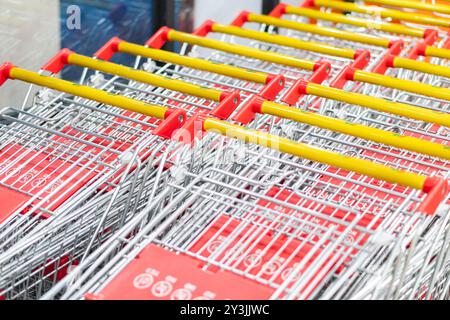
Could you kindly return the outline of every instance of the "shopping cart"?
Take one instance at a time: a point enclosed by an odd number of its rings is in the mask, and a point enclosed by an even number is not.
[[[193,33],[205,37],[210,34],[215,35],[221,35],[223,40],[234,44],[241,45],[248,43],[248,45],[260,49],[279,53],[312,61],[325,61],[331,64],[330,73],[332,77],[342,66],[350,61],[363,67],[370,63],[370,52],[354,48],[333,46],[329,44],[302,40],[279,34],[271,34],[242,27],[236,24],[229,26],[216,23],[212,20],[208,20]],[[239,17],[237,21],[242,21]]]
[[[172,109],[117,95],[118,89],[107,83],[103,90],[79,85],[14,67],[10,64],[4,64],[1,69],[2,81],[11,78],[50,88],[53,92],[41,91],[44,97],[35,99],[33,106],[26,111],[12,108],[3,111],[2,117],[10,123],[2,125],[2,196],[9,201],[2,201],[2,226],[1,230],[2,248],[9,246],[36,226],[42,219],[69,212],[89,198],[113,187],[137,165],[137,158],[144,159],[153,152],[152,148],[161,150],[160,146],[186,119],[185,111]],[[67,96],[57,92],[64,92],[75,97]]]
[[[411,192],[385,182],[376,183],[371,179],[340,169],[330,171],[328,166],[257,147],[246,147],[244,159],[238,158],[219,167],[212,167],[197,174],[184,171],[190,183],[169,183],[176,195],[167,206],[161,209],[149,225],[142,224],[140,219],[149,214],[150,207],[138,215],[117,234],[111,238],[50,291],[44,298],[79,299],[194,299],[317,298],[343,275],[355,269],[367,254],[396,242],[396,238],[420,229],[436,219],[434,215],[424,215],[418,207],[422,197],[416,192]],[[241,149],[243,144],[226,141],[229,148]],[[217,157],[226,157],[225,147]],[[217,141],[201,140],[207,145]],[[132,238],[124,237],[130,234],[136,234]],[[233,290],[237,286],[242,290]]]
[[[326,10],[335,10],[339,12],[346,12],[353,16],[367,18],[371,18],[375,17],[381,20],[400,21],[406,25],[411,25],[420,28],[426,28],[427,26],[442,27],[450,28],[450,20],[449,18],[426,15],[416,12],[413,13],[379,6],[371,6],[348,3],[339,1],[321,0],[312,0],[308,2],[308,6],[312,7],[323,8]]]
[[[7,284],[2,284],[3,290],[15,299],[33,291],[38,297],[48,287],[43,285],[44,280],[52,279],[50,286],[60,279],[60,271],[76,261],[80,256],[73,252],[74,248],[81,250],[85,249],[84,254],[92,248],[90,239],[87,250],[79,237],[86,234],[81,232],[82,228],[73,221],[73,215],[64,216],[63,233],[56,232],[62,219],[50,221],[46,228],[40,228],[27,237],[23,239],[14,247],[1,256],[2,261],[1,265],[6,269],[1,271]],[[317,146],[328,146],[328,142],[320,141],[316,142],[314,147],[260,132],[253,131],[212,118],[199,115],[194,120],[201,121],[201,126],[194,125],[193,128],[202,128],[207,131],[213,130],[225,135],[249,142],[265,146],[277,147],[282,151],[309,159],[353,170],[357,172],[370,175],[416,188],[422,188],[425,192],[429,193],[429,197],[424,206],[418,210],[423,213],[432,213],[439,203],[441,188],[445,186],[445,181],[418,175],[399,170],[393,171],[381,165],[327,151],[317,149]],[[56,262],[53,258],[48,263],[48,257],[54,257],[55,252],[50,250],[61,250],[61,248],[71,251],[70,257],[75,258],[65,260],[60,256],[61,251],[57,251],[57,262],[63,261],[64,266],[57,268],[50,268]],[[76,231],[72,237],[68,237],[67,230],[68,225],[70,230]],[[86,220],[86,213],[78,215],[82,221]],[[88,225],[87,232],[92,232],[93,229],[100,230]],[[69,241],[69,249],[63,245],[64,241]],[[30,274],[37,278],[30,282]],[[30,252],[29,247],[33,247],[36,251]],[[78,241],[75,247],[71,241]],[[98,230],[93,234],[98,236]],[[209,146],[208,150],[215,150]],[[101,222],[102,228],[106,226]],[[13,285],[10,280],[14,278]],[[18,266],[17,261],[22,261]],[[94,218],[93,223],[98,222]],[[56,243],[52,242],[56,239]]]
[[[204,88],[177,80],[169,80],[163,77],[86,57],[64,49],[44,66],[43,70],[57,73],[67,64],[94,68],[117,76],[100,82],[96,81],[92,85],[98,85],[102,90],[76,84],[17,68],[9,64],[2,65],[2,82],[10,78],[42,86],[98,102],[100,106],[75,99],[74,108],[60,104],[59,100],[73,100],[61,96],[52,98],[52,103],[57,102],[55,109],[64,108],[60,113],[51,109],[51,103],[24,112],[31,119],[4,117],[12,122],[16,121],[28,127],[39,127],[30,121],[36,117],[36,122],[57,122],[61,127],[43,130],[48,137],[43,137],[32,130],[25,135],[14,127],[6,127],[12,132],[16,132],[20,139],[37,139],[45,146],[34,162],[29,163],[29,155],[21,162],[15,161],[5,169],[21,172],[27,166],[42,169],[42,175],[51,168],[55,168],[55,175],[73,163],[72,171],[79,170],[88,177],[82,180],[72,172],[67,172],[67,183],[76,181],[75,191],[67,195],[58,190],[59,184],[66,188],[66,181],[59,182],[54,192],[41,201],[39,192],[29,201],[26,193],[20,198],[21,202],[3,213],[7,215],[2,226],[3,250],[6,256],[41,232],[48,236],[56,231],[48,224],[65,222],[73,224],[71,234],[66,232],[62,241],[68,241],[67,236],[75,234],[78,243],[73,249],[88,252],[94,246],[94,242],[105,238],[124,222],[132,207],[136,210],[140,209],[139,205],[154,198],[145,196],[157,193],[162,173],[176,157],[175,149],[181,149],[178,143],[167,140],[187,120],[185,108],[192,114],[194,105],[199,112],[225,119],[239,103],[239,94]],[[73,263],[68,252],[61,252],[57,255],[46,255],[41,263],[33,263],[42,255],[37,254],[27,262],[33,273],[41,272],[49,284],[59,279],[67,272],[67,263]],[[58,143],[72,151],[82,147],[83,138],[93,156],[103,157],[105,152],[93,150],[96,145],[105,146],[106,152],[113,148],[118,148],[96,167],[91,164],[88,157],[77,153],[66,156],[62,152],[47,153]],[[166,88],[162,95],[153,91],[154,87],[123,89],[126,84],[121,76]],[[16,294],[25,297],[38,297],[39,289],[23,291],[20,286],[24,284],[19,280],[14,290],[6,284],[12,296]],[[16,191],[10,180],[13,173],[8,173],[2,196],[9,197]],[[83,121],[96,127],[92,129],[98,132],[103,128],[104,134],[95,134],[82,127]],[[124,115],[109,109],[103,103],[128,110]],[[52,186],[52,181],[40,181],[44,192]],[[9,265],[2,265],[2,277],[8,278]],[[63,112],[75,113],[74,121],[68,122]],[[147,101],[160,100],[163,95],[165,106],[151,104]],[[81,217],[80,226],[74,223],[73,211]],[[26,286],[29,290],[33,284],[44,290],[43,280]],[[114,169],[117,163],[127,168],[125,174],[119,175],[124,168]],[[147,116],[165,119],[161,124]],[[33,142],[23,146],[17,144],[17,149],[33,146]],[[47,165],[50,160],[55,161],[60,167]],[[101,112],[108,116],[101,118],[96,114]],[[76,141],[76,147],[71,146],[72,142],[68,137]],[[99,181],[95,184],[88,183],[95,178]],[[88,119],[82,118],[83,112],[88,114]],[[36,179],[43,180],[38,171]],[[13,182],[17,183],[24,178],[19,177]],[[88,243],[78,242],[82,239],[88,239]],[[128,96],[137,96],[140,100],[132,99]],[[76,128],[84,135],[77,135]],[[4,153],[5,157],[17,156]],[[136,124],[128,120],[136,118]],[[86,163],[86,169],[78,167]],[[49,180],[51,176],[46,173],[45,178]],[[169,90],[178,88],[178,93]],[[179,110],[166,107],[171,105]],[[47,202],[53,207],[47,208]],[[83,226],[86,233],[81,232]],[[120,92],[123,96],[113,93]],[[4,202],[10,206],[11,202]]]
[[[207,29],[203,26],[191,34],[181,32],[165,27],[161,28],[146,44],[150,48],[160,49],[165,43],[174,41],[193,46],[189,53],[207,60],[234,66],[240,66],[244,65],[246,69],[272,74],[283,75],[286,80],[286,87],[290,87],[294,82],[300,78],[313,77],[316,73],[323,74],[322,68],[327,64],[323,62],[307,60],[288,55],[265,50],[257,49],[242,45],[235,44],[231,44],[227,42],[205,37]]]
[[[148,40],[147,45],[143,46],[127,42],[118,38],[113,38],[104,45],[94,56],[105,61],[109,61],[118,52],[136,56],[135,68],[139,66],[143,58],[150,59],[143,66],[146,71],[153,71],[168,77],[184,80],[192,83],[221,90],[226,90],[231,91],[238,90],[244,99],[253,94],[257,94],[267,99],[274,100],[283,89],[285,84],[285,80],[283,76],[269,73],[250,71],[244,68],[206,61],[198,58],[189,57],[159,49],[163,44],[158,45],[155,43],[159,41],[159,34]],[[166,63],[162,66],[158,66],[158,63]]]
[[[231,25],[238,27],[242,27],[248,25],[249,28],[257,28],[261,30],[265,30],[272,34],[279,34],[294,38],[311,41],[328,45],[331,44],[335,47],[350,49],[358,53],[369,50],[373,62],[378,60],[376,59],[388,49],[392,45],[400,40],[392,40],[385,38],[368,35],[360,33],[339,30],[339,29],[298,22],[281,18],[283,13],[279,10],[274,10],[270,15],[266,15],[256,14],[246,11],[241,12]]]

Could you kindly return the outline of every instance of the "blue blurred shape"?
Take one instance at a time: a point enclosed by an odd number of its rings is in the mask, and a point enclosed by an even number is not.
[[[105,43],[113,36],[117,36],[131,42],[140,43],[144,43],[150,36],[154,32],[152,18],[153,0],[129,0],[125,1],[109,0],[61,0],[61,48],[68,48],[81,54],[91,56]],[[76,29],[70,30],[66,23],[69,16],[67,9],[74,4],[80,8],[81,20],[80,29]],[[68,80],[77,81],[81,75],[81,68],[67,67],[62,71],[62,77]],[[128,65],[133,65],[134,57],[125,55],[116,55],[113,59],[114,62]]]

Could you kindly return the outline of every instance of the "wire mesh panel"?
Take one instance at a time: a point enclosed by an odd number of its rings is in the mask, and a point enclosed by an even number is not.
[[[345,280],[350,281],[349,277],[376,247],[392,245],[403,234],[411,234],[424,226],[431,225],[434,218],[417,212],[423,198],[419,193],[386,183],[380,183],[365,177],[301,159],[283,155],[275,151],[270,152],[236,143],[222,149],[218,158],[227,159],[231,153],[233,161],[221,161],[211,168],[196,174],[184,171],[185,178],[181,183],[169,182],[174,194],[172,200],[156,214],[152,224],[141,225],[139,216],[77,268],[73,275],[57,286],[46,298],[65,293],[62,298],[81,298],[87,292],[94,294],[85,297],[105,299],[136,298],[142,299],[177,298],[182,290],[184,299],[199,296],[213,298],[244,298],[252,297],[297,299],[302,298],[318,298],[334,283]],[[228,287],[220,284],[233,277],[233,283],[242,283],[243,291],[230,291]],[[161,269],[163,264],[189,268],[192,272],[175,268]],[[124,234],[130,234],[131,230],[136,230],[136,235],[126,241],[121,240]],[[217,144],[217,139],[203,139],[204,147],[210,147],[210,143]],[[152,208],[148,207],[139,215],[144,218]],[[212,272],[218,281],[210,280]],[[168,250],[160,250],[155,244]],[[156,256],[164,260],[155,261]],[[140,252],[138,260],[133,259]]]
[[[367,14],[343,15],[327,9],[315,10],[304,6],[333,7],[326,0],[306,2],[300,10],[281,4],[268,16],[243,13],[229,27],[208,21],[192,34],[163,27],[143,46],[112,38],[92,59],[64,49],[37,74],[5,63],[0,68],[0,85],[9,78],[47,87],[25,97],[23,107],[3,109],[0,122],[0,299],[170,299],[174,300],[241,299],[441,299],[449,298],[450,238],[448,181],[449,177],[448,86],[446,49],[449,43],[442,33],[407,23],[394,26],[389,18]],[[68,83],[53,77],[67,65],[83,71],[79,83]],[[137,57],[132,68],[107,62],[119,52]],[[184,43],[180,54],[160,50],[169,41]],[[428,63],[421,72],[410,62]],[[188,141],[179,141],[184,133],[190,134]],[[405,34],[406,49],[398,37]],[[405,68],[395,63],[406,58]]]

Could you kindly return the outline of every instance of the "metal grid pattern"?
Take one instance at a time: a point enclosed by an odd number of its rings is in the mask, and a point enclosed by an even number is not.
[[[425,192],[347,170],[212,133],[195,138],[191,145],[160,138],[152,132],[162,121],[140,114],[43,88],[35,97],[25,97],[24,108],[10,108],[2,113],[0,128],[2,143],[0,151],[0,197],[17,197],[10,210],[11,214],[0,220],[0,296],[9,299],[109,299],[130,297],[188,299],[205,290],[198,298],[244,298],[238,290],[230,290],[226,284],[233,283],[251,293],[250,298],[295,299],[444,299],[449,297],[450,243],[449,194],[432,215],[418,210],[428,200]],[[450,178],[448,161],[274,116],[258,115],[247,127],[313,147],[428,177]],[[296,103],[295,108],[449,146],[448,128],[324,98],[305,95]],[[191,118],[212,111],[219,103],[179,92],[85,69],[80,83],[115,94],[166,107],[184,110]],[[138,57],[133,68],[223,91],[238,90],[244,102],[260,92],[262,85],[191,68],[142,60]],[[184,46],[181,53],[214,62],[286,77],[286,87],[279,97],[300,79],[308,79],[312,72],[205,48]],[[373,85],[346,82],[344,90],[446,112],[449,102]],[[251,47],[315,61],[330,57],[246,39]],[[388,75],[448,88],[447,79],[391,68]],[[350,60],[332,58],[331,82]],[[325,42],[325,38],[287,31],[290,37]],[[380,59],[384,51],[366,47],[374,53],[369,69]],[[241,38],[225,36],[221,40],[241,44]],[[336,46],[356,48],[354,43],[335,41]],[[337,25],[340,29],[360,32],[359,28]],[[394,39],[392,35],[372,31],[377,35]],[[407,51],[415,40],[407,41]],[[432,60],[445,67],[445,61]]]

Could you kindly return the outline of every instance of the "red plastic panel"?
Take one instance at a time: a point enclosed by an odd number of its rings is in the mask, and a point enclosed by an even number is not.
[[[308,242],[286,237],[280,234],[274,235],[272,229],[261,227],[256,227],[256,224],[268,224],[269,220],[265,223],[264,218],[259,219],[255,224],[247,224],[223,215],[218,218],[214,223],[189,250],[209,259],[215,254],[214,261],[226,261],[228,265],[232,265],[234,270],[238,270],[260,279],[270,281],[278,285],[284,284],[300,262],[306,262],[298,274],[292,278],[288,288],[292,286],[299,276],[313,264],[321,252],[321,248],[312,253],[313,245]],[[315,276],[324,271],[325,264],[329,262],[330,256],[316,271]],[[310,251],[312,255],[307,261],[303,261]],[[273,209],[277,210],[280,205],[272,203]],[[220,246],[221,252],[217,255],[216,251]],[[321,278],[325,277],[328,271],[325,271]],[[268,205],[261,201],[260,205]],[[253,236],[256,231],[258,236]]]
[[[11,197],[8,204],[3,204],[2,213],[3,218],[15,212],[7,209],[14,210],[31,198],[26,193],[34,195],[39,193],[50,183],[52,183],[52,187],[45,191],[43,196],[47,195],[63,184],[72,176],[76,175],[76,178],[56,192],[50,200],[50,202],[58,198],[48,210],[54,210],[90,180],[94,176],[86,170],[82,170],[78,167],[74,167],[64,174],[61,178],[57,177],[70,168],[71,163],[49,156],[43,152],[39,153],[27,149],[27,157],[19,158],[24,151],[21,146],[10,144],[3,148],[0,158],[0,168],[7,166],[13,163],[11,169],[0,174],[0,180],[6,185],[22,191],[25,193],[20,193],[16,191],[12,192],[7,187],[3,187],[0,193],[2,198]]]
[[[17,210],[27,202],[30,198],[29,196],[2,186],[0,186],[0,224],[4,222],[8,218],[9,218],[11,214]]]
[[[98,296],[87,295],[86,299],[95,299],[118,300],[122,299],[133,300],[191,300],[230,299],[268,299],[272,291],[261,285],[226,271],[219,271],[214,273],[200,269],[200,261],[183,254],[177,254],[154,245],[149,245],[110,283],[104,288]]]

